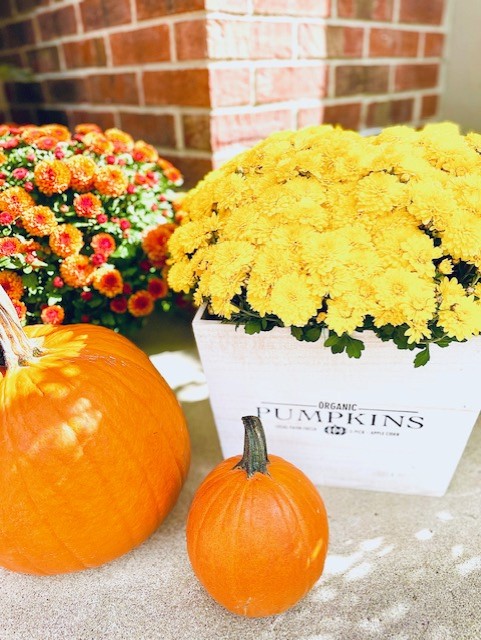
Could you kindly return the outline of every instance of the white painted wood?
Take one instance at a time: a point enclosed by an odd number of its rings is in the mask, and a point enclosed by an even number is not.
[[[229,324],[202,318],[204,309],[200,308],[193,322],[193,330],[209,388],[211,404],[224,456],[228,457],[242,452],[243,436],[242,415],[259,415],[265,428],[269,451],[287,459],[302,469],[316,484],[412,494],[440,496],[445,493],[460,459],[480,409],[481,337],[445,348],[432,348],[431,362],[417,370],[413,366],[414,352],[398,350],[392,343],[384,343],[369,331],[362,334],[366,347],[360,360],[350,359],[344,354],[333,355],[320,341],[316,343],[299,342],[291,336],[289,330],[279,328],[251,336]]]

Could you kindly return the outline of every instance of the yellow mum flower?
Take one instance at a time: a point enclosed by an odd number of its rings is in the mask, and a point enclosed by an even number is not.
[[[317,310],[321,302],[314,294],[308,285],[306,278],[295,273],[292,273],[281,277],[272,288],[271,300],[273,312],[281,319],[286,326],[304,326],[313,316],[317,315]]]

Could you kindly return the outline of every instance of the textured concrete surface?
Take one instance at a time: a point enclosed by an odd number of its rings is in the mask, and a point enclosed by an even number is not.
[[[478,640],[481,636],[481,422],[476,426],[447,495],[442,498],[417,497],[319,487],[330,517],[331,539],[325,573],[308,596],[287,613],[271,618],[251,620],[230,615],[208,597],[191,571],[185,547],[185,520],[193,493],[205,475],[222,458],[196,355],[189,325],[182,323],[152,321],[139,337],[138,343],[152,353],[168,349],[157,361],[182,400],[192,435],[193,461],[189,478],[178,504],[159,530],[144,544],[127,555],[99,569],[55,577],[39,578],[0,571],[0,639],[43,640],[241,640]]]

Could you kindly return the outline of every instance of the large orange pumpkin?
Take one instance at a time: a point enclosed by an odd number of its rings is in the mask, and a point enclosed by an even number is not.
[[[16,321],[0,286],[0,340],[7,366],[0,373],[0,565],[15,571],[37,574],[57,574],[97,566],[125,553],[146,539],[158,526],[176,502],[187,473],[190,457],[189,437],[183,413],[172,391],[143,352],[129,341],[108,329],[87,325],[26,327],[25,333]]]
[[[314,485],[297,467],[277,456],[267,456],[264,433],[260,420],[252,416],[242,418],[245,428],[244,455],[227,459],[218,465],[207,477],[196,492],[189,512],[187,524],[187,544],[189,557],[195,574],[213,598],[231,612],[250,617],[267,616],[280,613],[291,607],[309,591],[322,573],[328,545],[328,522],[323,502]]]

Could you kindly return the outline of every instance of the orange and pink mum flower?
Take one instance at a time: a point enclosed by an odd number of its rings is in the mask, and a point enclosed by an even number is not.
[[[99,168],[96,173],[94,183],[96,188],[100,194],[112,197],[117,197],[126,193],[128,185],[128,179],[127,177],[120,167],[107,165]]]
[[[175,228],[173,224],[166,223],[150,230],[145,234],[142,240],[142,248],[153,265],[157,267],[163,267],[165,263],[167,254],[167,243]]]
[[[46,236],[53,232],[58,223],[56,219],[55,214],[48,206],[38,205],[27,209],[21,214],[22,223],[25,230],[32,235],[42,237]]]
[[[35,205],[36,203],[30,194],[21,187],[15,186],[17,187],[10,187],[0,193],[0,211],[12,214],[15,218],[21,215],[24,210]]]
[[[60,266],[60,275],[66,285],[76,288],[87,286],[90,282],[95,268],[91,264],[89,258],[85,255],[76,254],[66,257],[62,262]]]
[[[24,292],[24,288],[23,284],[22,279],[19,275],[13,272],[9,271],[0,271],[0,284],[3,288],[9,297],[13,300],[19,300],[22,296]]]
[[[108,298],[113,298],[121,293],[122,293],[124,285],[122,275],[117,269],[106,266],[105,268],[101,267],[94,272],[92,283],[94,288]]]
[[[100,254],[106,257],[110,256],[116,249],[116,244],[115,240],[113,236],[107,233],[98,233],[92,237],[91,243],[90,243],[95,252]]]
[[[169,288],[165,280],[158,278],[153,278],[149,280],[147,288],[148,291],[151,295],[154,300],[163,298],[167,295]]]
[[[131,314],[136,317],[140,317],[150,315],[154,309],[154,300],[152,296],[148,291],[144,290],[140,290],[135,293],[129,298],[128,303],[128,309]]]
[[[46,195],[50,196],[56,193],[61,193],[67,190],[70,184],[71,174],[70,170],[66,164],[60,160],[52,159],[40,161],[35,167],[34,172],[34,180],[39,190]]]
[[[103,213],[104,212],[101,201],[98,196],[92,193],[84,193],[74,197],[73,203],[74,209],[78,216],[86,218],[94,218]]]
[[[55,254],[62,257],[66,257],[78,253],[81,249],[84,243],[83,240],[83,236],[80,230],[70,224],[61,224],[54,228],[54,229],[50,235],[49,242],[50,247]]]
[[[0,237],[0,257],[5,257],[15,255],[21,251],[21,243],[17,238],[13,237]]]
[[[62,306],[58,305],[51,305],[43,308],[41,312],[41,319],[44,324],[58,325],[62,324],[65,317],[65,312]]]
[[[75,191],[83,193],[89,191],[93,187],[96,168],[96,164],[93,159],[86,156],[79,155],[75,155],[66,159],[65,163],[70,170],[71,174],[70,186]]]

